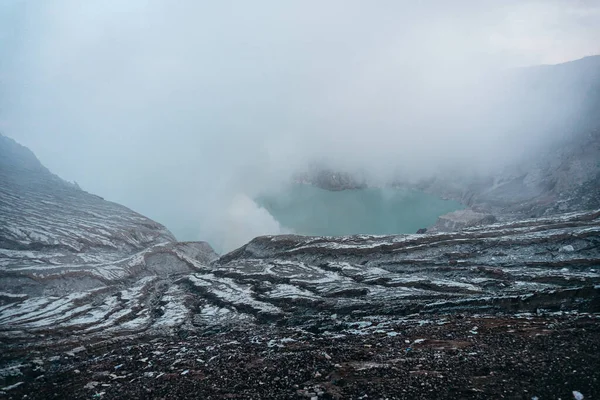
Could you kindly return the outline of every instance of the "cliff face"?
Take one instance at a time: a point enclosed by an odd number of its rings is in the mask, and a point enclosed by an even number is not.
[[[308,171],[298,174],[293,179],[294,181],[300,183],[307,183],[326,190],[335,191],[345,190],[360,189],[367,187],[366,180],[345,172],[339,172],[314,165],[309,168]]]
[[[145,272],[143,258],[176,244],[175,238],[165,227],[122,206],[88,193],[50,173],[29,150],[4,136],[0,136],[0,291],[5,298],[45,294],[64,295],[78,290],[102,287],[112,282],[134,277]],[[178,266],[164,265],[166,271],[182,269]]]

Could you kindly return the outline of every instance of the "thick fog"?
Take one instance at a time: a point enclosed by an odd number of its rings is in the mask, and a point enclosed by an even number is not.
[[[315,164],[361,174],[378,183],[396,179],[413,181],[440,173],[483,173],[521,157],[540,143],[565,131],[579,110],[579,94],[541,97],[524,89],[521,67],[542,64],[554,64],[600,53],[600,4],[595,1],[335,1],[154,1],[4,0],[0,6],[0,131],[31,148],[51,171],[91,192],[130,207],[173,228],[179,239],[206,239],[223,251],[239,245],[257,235],[281,232],[280,225],[251,199],[258,194],[277,189],[297,172]]]

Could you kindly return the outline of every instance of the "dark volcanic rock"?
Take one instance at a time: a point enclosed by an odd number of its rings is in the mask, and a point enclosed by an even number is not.
[[[7,137],[0,136],[0,249],[42,251],[47,249],[62,252],[68,252],[75,255],[96,252],[110,253],[109,257],[121,257],[159,243],[174,242],[175,238],[165,227],[118,204],[106,201],[99,197],[88,193],[50,173],[35,157],[30,151]]]
[[[250,327],[262,323],[301,327],[316,332],[350,329],[349,322],[373,318],[391,319],[416,314],[471,312],[491,314],[505,313],[600,312],[600,211],[469,228],[459,232],[418,235],[329,237],[276,236],[258,237],[243,247],[216,260],[207,245],[191,243],[157,245],[118,262],[69,267],[70,274],[76,277],[78,268],[104,281],[98,289],[78,288],[69,294],[57,295],[58,289],[49,283],[47,291],[29,298],[15,296],[0,311],[0,337],[15,343],[27,343],[41,334],[58,343],[69,339],[65,334],[96,340],[127,334],[184,330],[204,332],[244,325]],[[351,319],[340,324],[335,315]]]
[[[251,332],[235,330],[219,335],[125,339],[119,342],[87,347],[76,352],[51,348],[35,349],[26,354],[13,353],[8,356],[19,361],[13,365],[3,393],[6,398],[19,399],[25,395],[32,399],[146,398],[259,399],[365,399],[369,398],[410,399],[572,398],[574,390],[589,398],[596,398],[600,392],[600,370],[597,356],[600,351],[600,325],[597,317],[586,315],[556,315],[548,316],[439,318],[435,320],[416,320],[402,323],[380,324],[377,332],[366,335],[337,334],[315,335],[305,331],[258,327]]]
[[[104,286],[112,282],[119,282],[131,277],[137,277],[142,272],[163,275],[178,271],[189,272],[190,268],[178,266],[174,263],[156,262],[167,249],[178,248],[200,247],[208,254],[213,251],[200,244],[188,245],[175,244],[175,238],[165,227],[122,206],[88,193],[52,174],[44,168],[30,151],[7,137],[0,136],[0,292],[5,292],[3,299],[44,294],[51,295],[65,295],[78,291]],[[145,260],[149,263],[146,269]]]
[[[219,258],[205,242],[178,243],[164,227],[121,206],[100,199],[50,174],[30,153],[2,136],[3,150],[0,192],[0,394],[8,398],[221,398],[519,398],[568,396],[574,389],[593,399],[599,392],[600,238],[600,210],[507,221],[465,228],[460,231],[388,236],[309,237],[290,235],[258,237],[242,247]]]

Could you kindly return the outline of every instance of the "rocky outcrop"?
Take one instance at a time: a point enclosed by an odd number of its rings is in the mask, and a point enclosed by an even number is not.
[[[219,330],[234,326],[276,323],[318,330],[350,329],[351,323],[367,318],[397,318],[417,313],[422,315],[459,312],[495,313],[546,312],[574,310],[582,312],[600,312],[600,211],[568,214],[557,217],[526,220],[468,228],[458,232],[417,235],[326,237],[309,237],[288,235],[259,237],[235,251],[215,260],[205,244],[170,244],[153,247],[120,264],[110,265],[110,271],[129,268],[130,276],[116,276],[103,287],[68,294],[14,299],[11,304],[0,309],[0,330],[5,337],[28,339],[43,332],[47,335],[69,332],[90,337],[150,332],[164,329]],[[104,273],[105,265],[89,269],[91,274]],[[332,321],[332,316],[345,316],[345,322]]]

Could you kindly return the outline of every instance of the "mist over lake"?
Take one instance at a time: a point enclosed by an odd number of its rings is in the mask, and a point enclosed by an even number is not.
[[[393,234],[414,233],[419,229],[433,225],[440,215],[463,208],[458,202],[447,200],[428,194],[412,190],[388,188],[370,188],[336,191],[331,191],[305,184],[292,184],[274,194],[258,196],[255,200],[257,204],[267,210],[281,226],[295,233],[305,235]]]

